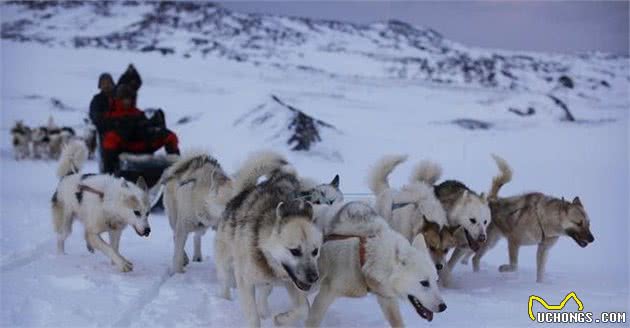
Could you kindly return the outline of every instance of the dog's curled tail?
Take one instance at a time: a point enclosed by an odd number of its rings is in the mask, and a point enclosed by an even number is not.
[[[488,200],[494,200],[498,198],[498,193],[500,188],[507,183],[511,181],[512,177],[512,170],[506,161],[502,158],[492,153],[492,157],[496,163],[499,170],[499,174],[493,178],[491,188],[488,195]]]
[[[268,174],[277,169],[279,169],[289,164],[285,157],[273,151],[259,151],[249,156],[235,175],[234,184],[234,194],[237,194],[246,189],[256,185],[260,177]]]
[[[60,159],[58,166],[57,173],[58,178],[60,179],[68,175],[78,173],[81,169],[84,163],[87,159],[88,151],[85,145],[82,141],[76,140],[72,140],[64,146],[61,154]]]
[[[440,178],[442,174],[442,169],[440,165],[432,161],[424,160],[417,164],[414,168],[410,177],[410,183],[423,182],[430,185],[434,185]]]
[[[408,155],[389,155],[381,158],[372,168],[368,177],[368,185],[370,189],[375,195],[379,195],[381,193],[385,190],[389,188],[388,178],[389,174],[393,171],[396,166],[408,159]]]

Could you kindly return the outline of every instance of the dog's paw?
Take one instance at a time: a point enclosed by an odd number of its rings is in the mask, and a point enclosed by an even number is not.
[[[190,261],[188,256],[186,252],[184,252],[183,261],[183,266],[187,266],[188,265]]]
[[[201,262],[203,261],[203,257],[200,255],[194,255],[192,261],[195,262]]]
[[[297,321],[303,319],[309,314],[299,308],[295,308],[295,309],[284,312],[279,314],[274,317],[274,324],[277,326],[294,326]]]
[[[512,265],[508,264],[504,264],[504,265],[499,266],[499,272],[512,272],[516,271],[516,267]]]
[[[86,243],[86,248],[88,251],[89,252],[93,254],[94,252],[94,248],[88,243]]]
[[[259,315],[262,319],[266,319],[270,317],[271,313],[268,304],[264,303],[265,304],[259,304],[258,307],[258,311]]]
[[[131,272],[133,269],[133,264],[130,262],[126,260],[123,260],[122,262],[118,264],[118,269],[122,272]]]
[[[229,289],[226,290],[220,291],[219,291],[215,294],[217,297],[230,301],[232,301],[232,298],[231,293]]]
[[[184,273],[185,271],[184,267],[182,266],[178,266],[176,265],[169,269],[169,274],[172,275],[179,273]]]
[[[274,317],[274,325],[279,327],[292,325],[293,321],[293,316],[291,311],[290,311],[278,314]]]

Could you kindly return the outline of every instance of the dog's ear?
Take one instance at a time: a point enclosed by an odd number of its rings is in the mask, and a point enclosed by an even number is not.
[[[141,176],[137,179],[136,184],[142,191],[146,192],[148,191],[148,187],[145,180],[142,176]]]
[[[310,202],[304,201],[300,201],[300,210],[304,213],[302,214],[306,216],[313,221],[314,221],[313,208]]]
[[[454,235],[457,229],[459,229],[460,226],[445,226],[444,229],[446,229],[449,233],[450,231],[451,235]]]
[[[424,220],[425,222],[423,226],[422,231],[423,233],[428,231],[433,230],[437,232],[439,232],[439,226],[437,223],[429,221],[425,218],[427,217],[423,215]]]
[[[330,183],[330,185],[334,187],[335,189],[339,189],[340,179],[339,175],[337,174]]]
[[[281,202],[277,205],[276,210],[276,219],[280,219],[284,217],[285,215],[284,206],[285,206],[284,202]]]
[[[580,198],[576,196],[573,200],[572,203],[573,204],[575,205],[582,206],[582,204]]]
[[[426,252],[427,250],[426,242],[424,237],[422,234],[418,234],[413,240],[412,245],[413,247],[422,252]]]

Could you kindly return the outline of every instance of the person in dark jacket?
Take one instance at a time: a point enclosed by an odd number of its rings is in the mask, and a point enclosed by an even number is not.
[[[118,155],[123,152],[139,154],[151,154],[163,147],[168,154],[179,154],[178,139],[176,135],[165,127],[156,131],[150,128],[150,124],[151,120],[147,119],[143,112],[134,106],[134,93],[133,88],[124,84],[117,85],[116,96],[109,110],[103,116],[107,126],[112,128],[104,133],[102,140],[103,153],[102,151],[103,171],[106,173],[115,173],[118,166]]]
[[[137,104],[137,98],[138,92],[142,84],[142,80],[138,72],[133,64],[129,64],[126,70],[119,78],[117,85],[126,85],[130,87],[133,92],[134,96],[133,98],[134,106]]]
[[[105,131],[104,121],[103,119],[104,113],[108,111],[113,101],[114,85],[112,76],[108,73],[102,73],[99,78],[98,83],[98,87],[101,92],[93,96],[90,105],[89,116],[91,121],[96,127],[100,135]]]

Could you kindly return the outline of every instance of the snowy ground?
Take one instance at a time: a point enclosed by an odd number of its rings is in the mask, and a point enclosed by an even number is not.
[[[245,322],[237,302],[226,301],[213,296],[217,288],[212,256],[212,233],[206,234],[203,247],[205,261],[192,264],[184,275],[167,276],[172,252],[171,232],[164,215],[151,216],[152,233],[148,241],[125,231],[120,251],[135,264],[133,273],[118,273],[103,255],[87,253],[79,224],[69,240],[66,256],[56,256],[48,204],[56,183],[54,162],[13,161],[8,131],[16,118],[32,125],[43,124],[51,113],[59,123],[78,126],[96,89],[96,78],[103,70],[118,75],[130,61],[137,66],[145,82],[140,92],[139,107],[164,107],[170,125],[179,135],[183,148],[207,148],[232,173],[250,151],[270,147],[286,153],[302,174],[326,181],[339,172],[344,193],[367,193],[366,171],[383,154],[409,153],[412,160],[393,174],[392,185],[403,184],[414,162],[428,157],[442,164],[446,177],[460,179],[476,190],[486,191],[496,170],[489,153],[497,153],[507,159],[515,171],[514,180],[502,189],[503,196],[533,190],[570,198],[579,194],[588,211],[596,242],[583,250],[568,238],[563,238],[551,252],[547,283],[535,284],[535,248],[521,249],[520,273],[502,274],[495,269],[508,258],[504,241],[484,258],[481,272],[474,275],[469,267],[459,266],[454,275],[454,287],[443,291],[449,310],[436,316],[431,324],[422,321],[406,301],[401,306],[407,326],[470,326],[497,327],[533,325],[527,314],[527,298],[534,293],[556,303],[572,290],[584,301],[585,312],[626,311],[630,308],[629,292],[628,135],[628,97],[615,97],[604,102],[567,99],[576,116],[590,121],[579,125],[560,122],[561,113],[550,109],[530,118],[521,118],[506,112],[506,103],[536,101],[544,96],[473,89],[448,89],[430,85],[395,80],[336,78],[296,71],[284,71],[213,59],[189,59],[123,52],[58,49],[3,41],[0,125],[0,254],[0,326],[61,327],[112,326],[243,326]],[[314,116],[335,125],[343,134],[325,136],[315,155],[289,153],[280,141],[272,138],[276,131],[251,131],[246,127],[232,125],[236,119],[253,108],[268,101],[272,93]],[[378,327],[386,325],[374,297],[342,300],[332,305],[324,322],[326,326]],[[486,131],[467,131],[445,122],[459,118],[475,118],[493,122],[497,128]],[[274,314],[289,306],[284,290],[276,289],[270,301]],[[51,107],[50,98],[60,99],[70,109],[61,111]],[[185,125],[174,124],[185,115],[196,119]],[[324,154],[339,153],[341,158],[330,161]],[[96,171],[96,162],[87,166],[84,171]]]

